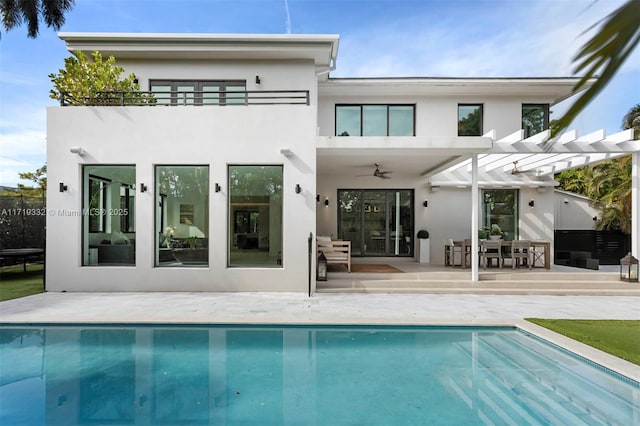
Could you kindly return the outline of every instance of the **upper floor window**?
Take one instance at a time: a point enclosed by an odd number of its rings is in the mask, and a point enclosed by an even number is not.
[[[208,81],[181,81],[159,80],[152,80],[150,83],[150,90],[154,93],[157,104],[163,105],[213,105],[246,104],[246,82],[238,80],[234,81],[220,81],[216,80]]]
[[[373,104],[371,105],[336,105],[336,136],[415,136],[415,105],[383,105]]]
[[[483,104],[458,104],[458,136],[482,136],[483,128]]]
[[[524,137],[527,138],[543,131],[549,127],[549,104],[522,104],[522,128],[524,131]]]

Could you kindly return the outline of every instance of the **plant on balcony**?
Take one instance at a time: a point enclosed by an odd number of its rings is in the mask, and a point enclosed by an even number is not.
[[[122,79],[124,69],[115,65],[115,58],[110,56],[107,60],[103,60],[102,55],[95,50],[92,54],[92,62],[79,50],[75,55],[65,59],[65,68],[59,70],[57,74],[48,74],[54,86],[50,91],[50,98],[58,100],[65,104],[80,105],[122,105],[126,104],[135,105],[155,103],[155,98],[153,94],[140,92],[140,88],[133,73]]]

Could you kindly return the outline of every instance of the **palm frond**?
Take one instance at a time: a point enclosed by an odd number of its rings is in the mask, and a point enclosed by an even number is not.
[[[601,21],[600,30],[589,40],[583,46],[572,61],[577,64],[573,72],[586,72],[573,89],[574,93],[582,89],[592,79],[597,78],[594,84],[584,91],[568,110],[558,121],[559,129],[565,129],[588,104],[595,98],[610,81],[628,57],[637,46],[640,41],[640,0],[629,0]],[[602,75],[597,77],[600,70]]]

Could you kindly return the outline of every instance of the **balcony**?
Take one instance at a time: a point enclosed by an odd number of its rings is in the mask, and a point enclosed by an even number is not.
[[[275,91],[165,91],[111,91],[97,92],[88,96],[75,97],[63,92],[60,99],[60,106],[224,106],[247,105],[310,105],[309,90],[277,90]]]

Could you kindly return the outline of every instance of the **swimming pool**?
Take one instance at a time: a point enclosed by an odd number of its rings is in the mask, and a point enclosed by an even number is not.
[[[512,327],[263,326],[137,326],[105,325],[3,326],[0,330],[0,424],[191,424],[310,424],[325,425],[348,424],[409,424],[450,425],[492,424],[632,424],[640,418],[640,384]]]

